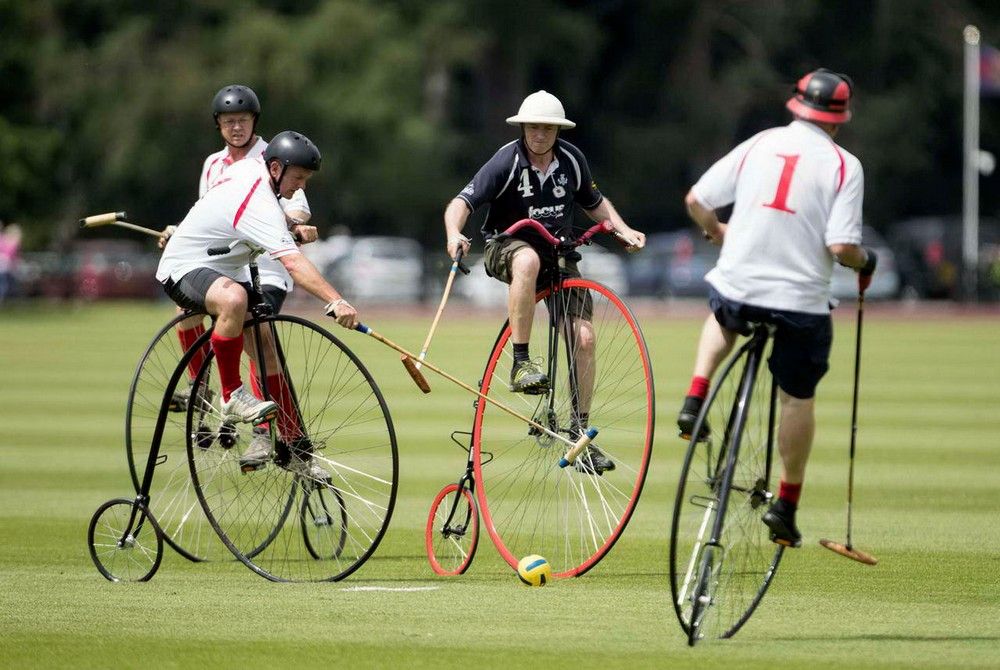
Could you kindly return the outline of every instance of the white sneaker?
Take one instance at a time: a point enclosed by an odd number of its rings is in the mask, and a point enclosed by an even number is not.
[[[259,423],[277,415],[278,407],[276,403],[272,401],[258,399],[242,386],[231,393],[229,402],[223,402],[221,409],[223,420],[228,422]]]
[[[269,462],[272,450],[272,443],[270,431],[255,428],[252,433],[253,436],[247,448],[241,456],[239,462],[242,471],[247,472],[259,469],[262,466]]]

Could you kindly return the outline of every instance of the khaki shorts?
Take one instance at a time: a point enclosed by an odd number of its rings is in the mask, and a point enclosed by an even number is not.
[[[507,238],[498,242],[493,240],[487,242],[484,254],[484,266],[489,275],[507,284],[511,284],[511,265],[514,254],[522,248],[532,246],[523,240],[515,238]],[[586,289],[574,288],[564,292],[569,295],[564,298],[568,315],[591,321],[593,313],[593,298]],[[565,261],[565,271],[570,278],[580,278],[581,276],[576,263],[572,261]],[[546,280],[541,278],[536,290],[547,288]],[[551,295],[546,303],[551,303],[552,299]]]

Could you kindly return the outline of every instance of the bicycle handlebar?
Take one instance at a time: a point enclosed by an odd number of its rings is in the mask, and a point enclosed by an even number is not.
[[[539,234],[543,239],[554,247],[567,246],[572,248],[587,244],[593,236],[599,233],[613,233],[614,229],[610,221],[604,220],[595,224],[575,239],[567,241],[554,236],[538,221],[527,217],[516,222],[497,235],[509,237],[524,228],[530,228]]]

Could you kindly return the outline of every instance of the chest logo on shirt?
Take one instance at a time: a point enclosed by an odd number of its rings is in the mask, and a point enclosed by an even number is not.
[[[520,178],[520,182],[517,189],[521,193],[523,198],[527,198],[532,196],[534,192],[530,179],[530,172],[528,168],[523,168]]]
[[[554,218],[558,218],[562,216],[565,208],[565,204],[558,204],[558,205],[539,207],[530,206],[528,212],[529,218],[535,219]]]
[[[556,185],[553,187],[552,192],[555,197],[560,198],[564,197],[566,193],[565,187],[568,182],[568,178],[566,177],[565,173],[561,173],[556,181]]]

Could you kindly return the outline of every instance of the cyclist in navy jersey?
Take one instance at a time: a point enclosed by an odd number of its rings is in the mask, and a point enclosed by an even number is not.
[[[627,225],[611,203],[597,188],[584,155],[577,147],[558,137],[560,129],[576,127],[574,123],[566,119],[563,105],[555,96],[545,91],[537,91],[524,99],[517,114],[507,119],[507,123],[522,128],[521,137],[501,147],[447,207],[444,216],[449,257],[454,258],[460,248],[467,253],[471,241],[461,233],[469,215],[484,205],[490,207],[482,231],[486,241],[484,260],[487,273],[509,285],[508,308],[514,358],[510,382],[511,391],[529,394],[543,394],[549,390],[549,380],[540,363],[530,358],[529,340],[542,267],[549,257],[532,234],[498,240],[492,238],[520,219],[529,218],[539,220],[553,235],[571,237],[575,203],[594,221],[608,220],[621,238],[628,241],[631,252],[645,245],[645,236]],[[579,341],[591,344],[578,350],[577,361],[581,366],[593,359],[593,332],[587,299],[581,298],[578,305],[570,305],[569,313],[573,315],[574,327],[583,331]],[[592,458],[597,471],[613,469],[614,464],[592,449]],[[589,410],[574,418],[578,430],[587,427]],[[580,277],[575,261],[567,260],[566,269],[570,276]],[[589,395],[589,389],[581,389],[582,394]]]

